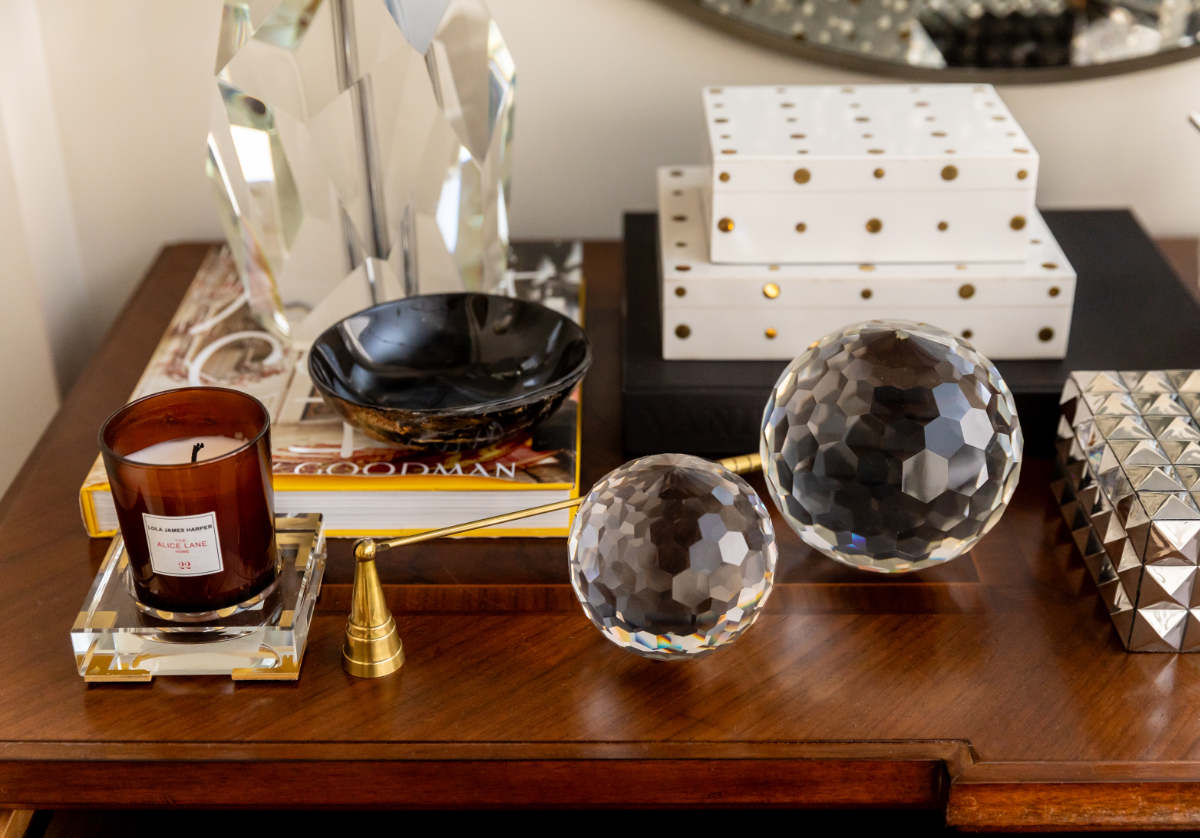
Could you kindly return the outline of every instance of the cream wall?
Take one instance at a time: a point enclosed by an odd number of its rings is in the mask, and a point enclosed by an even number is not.
[[[0,495],[5,491],[43,430],[45,420],[57,409],[58,397],[49,341],[36,287],[32,280],[33,264],[24,239],[25,228],[15,196],[16,182],[4,116],[0,111],[0,231],[4,231],[0,255],[0,276],[4,277],[5,301],[0,310],[0,399],[0,437],[5,442],[0,447]]]
[[[861,81],[865,78],[765,51],[687,19],[651,0],[490,0],[517,62],[519,81],[515,144],[513,230],[517,237],[555,236],[618,237],[622,210],[652,207],[652,169],[659,164],[698,160],[701,123],[697,90],[704,84]],[[57,299],[87,300],[87,318],[102,325],[113,317],[164,241],[220,237],[202,164],[219,6],[217,0],[0,0],[37,6],[49,88],[84,283],[63,275],[46,277]],[[1131,205],[1153,234],[1195,234],[1200,228],[1200,136],[1185,122],[1188,111],[1200,107],[1200,64],[1194,61],[1129,76],[1060,85],[1005,88],[1003,95],[1043,155],[1040,202],[1046,206]],[[79,330],[55,329],[51,337],[56,358],[76,355],[99,337],[81,325]]]

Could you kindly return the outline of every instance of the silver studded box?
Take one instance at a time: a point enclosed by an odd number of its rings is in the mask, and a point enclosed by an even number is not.
[[[1067,348],[1077,276],[1040,215],[1033,210],[1024,231],[1026,249],[1020,262],[847,263],[810,263],[716,264],[707,259],[707,238],[702,219],[702,195],[709,185],[706,167],[674,166],[658,170],[658,191],[663,355],[664,359],[717,360],[792,360],[823,335],[845,324],[882,317],[926,322],[964,338],[990,359],[1062,359]]]
[[[1196,585],[1200,546],[1200,370],[1072,372],[1063,390],[1057,446],[1060,473],[1051,485],[1067,525],[1126,650],[1144,652],[1200,652],[1200,585]]]
[[[710,260],[716,263],[795,262],[976,261],[1024,260],[1038,174],[1038,154],[992,86],[976,84],[927,85],[783,86],[709,87],[702,92],[711,167],[711,204],[706,206]]]

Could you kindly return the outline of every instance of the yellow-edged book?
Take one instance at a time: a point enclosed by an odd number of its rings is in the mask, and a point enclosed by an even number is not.
[[[306,348],[285,344],[261,328],[249,313],[236,271],[226,251],[214,249],[199,271],[153,355],[131,399],[169,388],[200,384],[231,387],[254,394],[272,411],[271,437],[276,511],[323,512],[329,537],[411,533],[576,497],[579,490],[580,407],[578,390],[525,441],[487,449],[421,457],[370,439],[341,421],[320,399],[307,375]],[[582,289],[579,244],[516,245],[511,291],[579,318]],[[97,458],[80,489],[80,507],[85,527],[92,537],[109,537],[118,530],[115,511],[103,464]],[[565,536],[573,511],[563,510],[477,532],[473,536]]]

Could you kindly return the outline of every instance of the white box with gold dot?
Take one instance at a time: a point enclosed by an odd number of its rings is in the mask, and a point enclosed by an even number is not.
[[[991,84],[893,84],[848,86],[730,86],[705,88],[702,94],[711,167],[710,260],[718,263],[890,261],[997,261],[1025,259],[1038,173],[1038,154]]]
[[[897,318],[929,323],[963,337],[992,360],[1064,358],[1067,348],[1076,281],[1076,274],[1039,213],[1031,211],[1024,233],[1024,257],[1016,262],[899,262],[719,264],[708,259],[708,233],[703,222],[703,194],[711,187],[708,167],[678,166],[658,169],[659,236],[663,358],[669,359],[720,360],[785,360],[793,358],[826,333],[852,323],[875,318]]]

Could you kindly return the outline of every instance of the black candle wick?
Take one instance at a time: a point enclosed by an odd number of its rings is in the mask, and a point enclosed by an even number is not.
[[[198,455],[200,451],[204,446],[204,442],[198,442],[193,445],[191,456],[191,463],[196,463]]]

